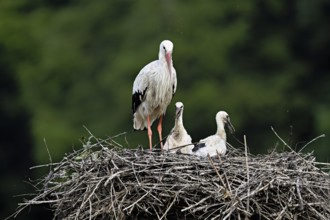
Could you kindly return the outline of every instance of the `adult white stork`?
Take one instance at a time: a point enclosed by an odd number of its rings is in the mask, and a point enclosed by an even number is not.
[[[182,102],[178,102],[174,105],[176,106],[175,120],[175,124],[169,135],[166,140],[164,147],[165,150],[169,150],[180,146],[185,146],[180,149],[181,153],[190,154],[191,154],[191,149],[193,148],[191,136],[188,134],[184,127],[183,122],[183,114],[184,106]]]
[[[163,146],[162,141],[162,120],[167,108],[171,101],[173,96],[176,92],[177,82],[176,72],[173,66],[172,57],[173,47],[173,43],[167,39],[161,42],[159,49],[159,59],[152,62],[143,67],[135,79],[133,86],[132,106],[133,114],[133,126],[135,130],[143,130],[147,127],[150,150],[152,150],[152,133],[151,126],[156,119],[159,118],[159,122],[157,128],[162,149]]]
[[[219,111],[216,115],[217,130],[216,134],[210,136],[206,138],[199,141],[199,143],[195,144],[194,148],[192,149],[192,153],[194,154],[202,157],[206,157],[207,155],[214,156],[218,154],[223,155],[225,154],[227,149],[226,144],[226,134],[225,127],[226,129],[227,127],[232,134],[235,130],[233,126],[230,121],[229,115],[224,111]]]

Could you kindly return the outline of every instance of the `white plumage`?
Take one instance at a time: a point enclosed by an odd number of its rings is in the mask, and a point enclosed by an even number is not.
[[[159,122],[157,128],[162,148],[162,118],[166,111],[168,105],[169,105],[176,90],[177,82],[176,72],[173,66],[172,57],[173,47],[173,43],[167,39],[161,42],[159,49],[159,59],[148,64],[143,68],[141,70],[135,79],[133,86],[132,106],[133,114],[133,127],[137,130],[141,130],[148,129],[148,133],[150,150],[152,149],[152,133],[151,126],[155,120],[159,118]]]
[[[193,145],[188,145],[192,143],[191,140],[192,140],[190,136],[185,129],[183,123],[183,114],[184,106],[182,102],[178,102],[174,105],[176,106],[175,123],[175,124],[169,135],[166,140],[164,147],[165,150],[168,150],[182,146],[186,146],[180,149],[181,153],[190,154],[193,147]],[[173,150],[169,152],[175,153],[177,151]]]
[[[216,134],[210,136],[206,138],[199,141],[199,143],[195,144],[194,148],[192,149],[192,153],[199,156],[204,157],[208,155],[212,156],[216,156],[218,154],[223,155],[225,154],[227,149],[226,144],[226,134],[225,127],[229,129],[231,133],[232,132],[236,131],[230,121],[230,119],[227,113],[223,111],[219,111],[216,115],[217,130]]]

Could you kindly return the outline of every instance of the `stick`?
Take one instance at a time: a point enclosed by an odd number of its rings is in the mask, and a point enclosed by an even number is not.
[[[246,135],[244,135],[244,139],[245,153],[246,170],[247,172],[247,184],[248,188],[247,197],[248,195],[247,199],[247,203],[246,208],[248,213],[249,211],[249,204],[250,188],[249,172],[248,158],[247,147]]]
[[[325,134],[324,134],[317,136],[317,137],[310,141],[300,149],[298,153],[299,153],[306,147],[313,142],[320,138],[326,137],[325,136]]]
[[[209,155],[208,153],[208,157],[211,164],[219,178],[222,184],[225,188],[227,188],[226,185],[223,180],[217,169],[214,164],[210,156]]]

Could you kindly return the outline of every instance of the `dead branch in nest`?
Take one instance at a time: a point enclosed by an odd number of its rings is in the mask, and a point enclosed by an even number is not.
[[[210,158],[200,158],[190,155],[155,152],[151,152],[141,149],[130,150],[121,148],[112,138],[104,140],[98,139],[92,136],[95,140],[93,144],[90,138],[83,149],[68,154],[61,162],[44,165],[53,168],[48,175],[37,184],[38,191],[33,197],[21,203],[13,217],[26,207],[41,204],[49,204],[54,212],[54,219],[142,219],[146,218],[165,219],[239,219],[255,217],[259,219],[330,219],[330,179],[329,174],[330,164],[324,163],[317,163],[311,154],[298,153],[293,151],[254,156],[247,153],[247,148],[245,140],[245,151],[229,147],[227,156]]]

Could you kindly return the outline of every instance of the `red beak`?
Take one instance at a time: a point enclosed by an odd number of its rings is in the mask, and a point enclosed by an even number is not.
[[[171,53],[167,53],[165,54],[166,60],[170,74],[171,74],[172,61],[172,57]]]

